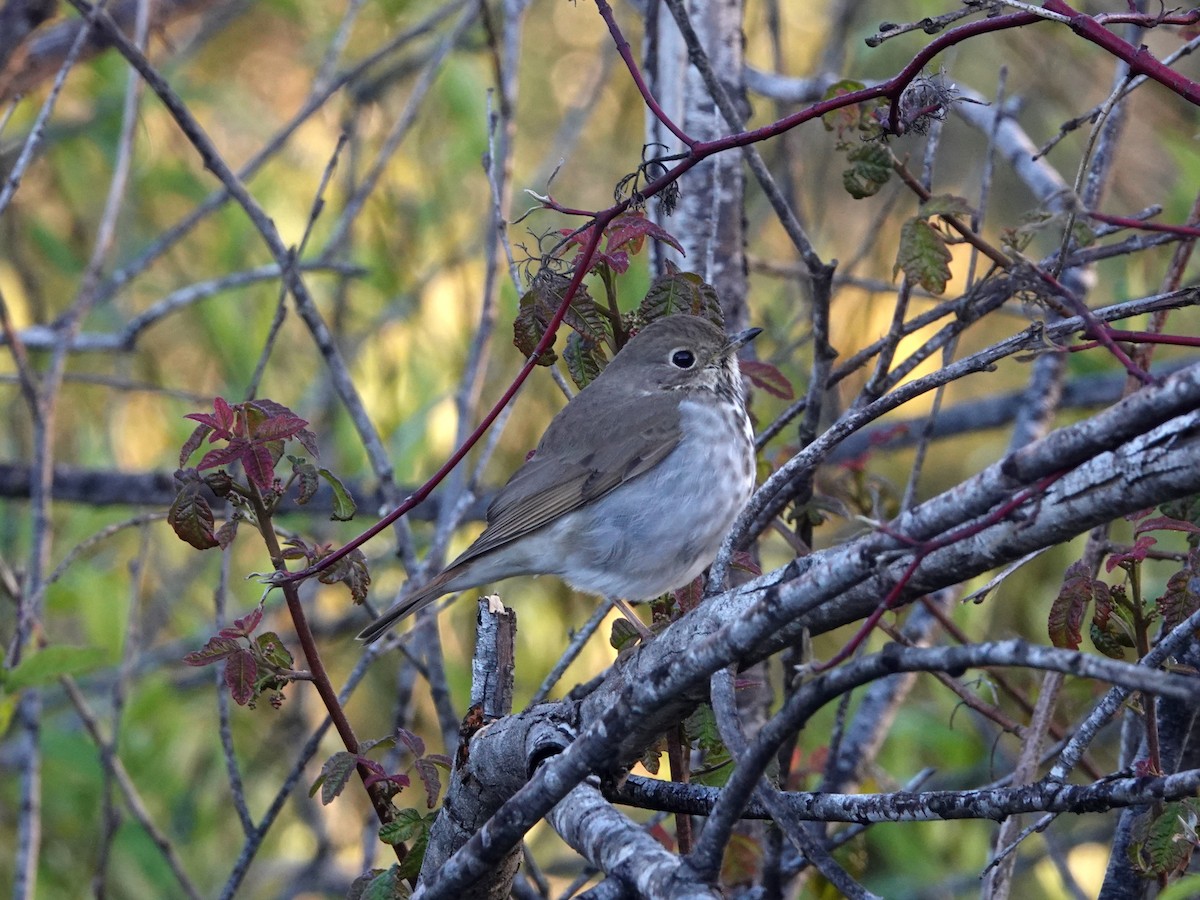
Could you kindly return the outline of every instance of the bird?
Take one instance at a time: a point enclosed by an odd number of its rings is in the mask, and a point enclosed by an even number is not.
[[[723,540],[752,493],[755,479],[755,445],[736,354],[762,331],[754,327],[731,336],[705,318],[676,313],[652,321],[631,337],[601,372],[554,416],[532,455],[517,469],[488,507],[484,532],[458,557],[423,586],[388,609],[358,635],[360,641],[371,643],[400,621],[444,595],[520,575],[556,575],[577,590],[611,599],[645,636],[649,632],[624,601],[649,600],[690,583],[713,561]]]

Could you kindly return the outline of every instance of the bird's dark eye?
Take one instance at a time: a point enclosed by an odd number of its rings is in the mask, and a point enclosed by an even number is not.
[[[696,360],[694,353],[686,349],[680,349],[673,351],[671,357],[671,363],[675,366],[681,369],[689,369],[695,364]]]

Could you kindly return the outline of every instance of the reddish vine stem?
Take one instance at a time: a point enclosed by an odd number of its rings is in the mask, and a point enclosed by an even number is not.
[[[884,614],[898,606],[904,591],[921,564],[932,553],[979,533],[989,526],[996,524],[1029,500],[1042,494],[1055,482],[1067,474],[1068,470],[1064,469],[1044,477],[1029,487],[1018,492],[981,520],[964,525],[937,539],[925,541],[915,541],[905,535],[892,531],[885,525],[878,526],[881,532],[915,548],[914,557],[880,603],[845,646],[829,660],[811,665],[812,673],[820,673],[835,667],[850,657],[876,627]]]
[[[595,0],[599,14],[607,26],[613,38],[616,49],[625,63],[630,76],[647,107],[655,117],[683,143],[691,149],[699,142],[692,138],[667,115],[651,92],[632,54],[631,47],[617,23],[611,7],[606,0]]]
[[[283,584],[282,588],[295,629],[309,667],[309,675],[347,751],[356,756],[360,754],[360,745],[324,666],[315,637],[308,622],[295,584]],[[272,516],[257,486],[249,480],[247,495],[253,508],[259,532],[266,545],[276,572],[285,571],[286,562],[272,523]],[[356,767],[380,822],[385,824],[395,820],[395,810],[382,786],[371,781],[373,774],[360,762]],[[398,858],[402,861],[407,851],[402,845],[393,845]]]
[[[1200,227],[1193,225],[1175,225],[1149,222],[1129,217],[1112,215],[1093,211],[1088,213],[1088,217],[1103,223],[1135,230],[1173,234],[1193,238],[1200,238]]]

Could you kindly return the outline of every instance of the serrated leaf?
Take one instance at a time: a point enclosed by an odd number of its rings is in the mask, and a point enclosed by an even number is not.
[[[398,874],[403,880],[412,879],[419,876],[427,850],[430,833],[430,829],[427,825],[413,840],[403,861],[398,864]]]
[[[272,446],[255,443],[251,443],[244,446],[244,450],[240,457],[248,479],[261,491],[266,492],[271,490],[275,479],[274,464],[279,457],[273,450]]]
[[[255,686],[258,676],[258,669],[256,661],[249,650],[240,649],[226,658],[224,674],[225,685],[229,688],[231,696],[239,705],[245,705],[253,699]]]
[[[206,500],[198,494],[200,483],[194,482],[184,486],[173,502],[168,512],[167,521],[177,536],[197,549],[204,550],[217,547],[219,543],[213,531],[214,519],[212,511]]]
[[[398,727],[394,733],[396,740],[403,745],[416,757],[421,757],[425,755],[426,746],[424,740],[417,734],[403,727]]]
[[[348,521],[354,518],[357,508],[356,503],[349,491],[335,474],[323,467],[316,470],[317,474],[328,482],[333,490],[334,498],[334,504],[331,519],[337,521]]]
[[[1129,855],[1136,869],[1144,875],[1152,877],[1168,877],[1179,874],[1186,869],[1195,848],[1197,813],[1194,803],[1187,800],[1165,803],[1160,814],[1154,817],[1149,812],[1139,819],[1134,829],[1134,838],[1129,847]]]
[[[538,344],[547,330],[550,322],[561,303],[570,280],[545,268],[535,276],[528,291],[520,298],[517,317],[514,321],[514,344],[526,358],[532,356]],[[549,348],[537,359],[537,364],[543,366],[553,365],[557,358],[556,352]]]
[[[739,364],[741,372],[757,387],[772,395],[787,400],[794,399],[794,391],[790,382],[777,367],[769,363],[756,360],[741,360]]]
[[[1169,577],[1165,592],[1156,602],[1156,608],[1163,618],[1163,626],[1167,631],[1175,628],[1200,608],[1200,552],[1192,551],[1188,557],[1186,566]]]
[[[393,846],[414,839],[429,828],[429,823],[421,813],[415,809],[406,807],[398,811],[396,817],[392,822],[383,824],[379,830],[379,837],[383,842]]]
[[[222,660],[243,649],[242,644],[233,637],[217,635],[210,638],[201,650],[190,652],[183,657],[185,664],[192,666],[205,666]]]
[[[837,132],[840,137],[849,131],[857,130],[860,126],[864,110],[862,104],[849,104],[826,113],[822,117],[822,122],[827,131]],[[825,93],[823,100],[831,100],[844,95],[862,90],[866,87],[863,83],[848,79],[837,82],[830,86]]]
[[[893,272],[893,277],[902,270],[910,281],[918,284],[931,293],[938,295],[942,294],[951,275],[949,266],[952,256],[941,233],[923,218],[915,217],[906,221],[902,227],[900,242]]]
[[[727,753],[725,746],[719,735],[714,712],[709,704],[701,704],[693,712],[684,723],[684,730],[689,744],[694,744],[707,753]]]
[[[354,603],[359,605],[366,599],[371,581],[367,560],[361,550],[355,549],[332,566],[318,574],[318,581],[328,584],[345,583],[349,589]]]
[[[216,531],[215,536],[218,546],[222,549],[228,548],[232,543],[236,536],[237,528],[237,522],[235,518],[230,518],[221,525]]]
[[[441,791],[440,776],[434,763],[424,758],[417,758],[414,764],[417,775],[421,781],[426,793],[427,808],[431,809],[435,807]]]
[[[639,633],[631,623],[623,617],[614,620],[609,639],[610,646],[619,651],[635,644],[640,637]]]
[[[683,255],[684,249],[671,234],[640,212],[627,212],[617,217],[607,228],[608,238],[605,251],[610,254],[619,249],[626,248],[630,254],[636,255],[641,249],[646,237],[667,244]]]
[[[563,354],[563,357],[568,373],[580,390],[596,379],[607,363],[607,358],[602,345],[589,341],[576,331],[569,335]]]
[[[853,147],[847,154],[847,160],[852,165],[843,172],[843,187],[855,199],[863,199],[874,195],[888,182],[892,173],[891,155],[883,145],[877,142],[866,142]]]
[[[262,658],[269,665],[280,670],[289,670],[293,668],[294,658],[275,632],[265,632],[257,637],[255,641]]]
[[[311,500],[318,490],[320,482],[316,466],[309,462],[305,458],[288,455],[288,459],[292,464],[292,470],[298,487],[296,497],[297,505],[304,505]]]
[[[652,775],[656,775],[660,772],[661,758],[663,751],[659,745],[646,748],[639,760],[642,766]]]
[[[322,805],[329,805],[343,790],[356,769],[358,761],[357,757],[347,751],[339,751],[325,761],[322,766],[320,788]]]
[[[408,900],[412,895],[412,888],[401,873],[399,865],[393,864],[387,871],[373,871],[368,880],[366,875],[356,879],[347,895],[346,900]]]
[[[973,210],[968,201],[964,198],[948,194],[934,195],[920,205],[920,215],[927,217],[938,216],[973,216]]]
[[[196,468],[201,471],[230,464],[240,459],[248,447],[248,443],[242,438],[232,438],[227,446],[210,450],[201,458]]]
[[[79,675],[93,670],[107,663],[111,656],[105,649],[94,647],[80,647],[65,645],[51,645],[26,656],[14,667],[6,672],[0,672],[0,681],[7,691],[14,692],[27,688],[49,684],[66,675]]]
[[[1145,532],[1157,530],[1167,530],[1178,531],[1191,534],[1200,534],[1200,525],[1188,521],[1165,516],[1142,520],[1135,529],[1135,535],[1140,535]]]
[[[1048,619],[1048,633],[1053,645],[1061,649],[1077,650],[1082,642],[1081,630],[1083,619],[1099,583],[1107,593],[1107,586],[1093,579],[1083,563],[1077,562],[1068,568],[1058,595],[1052,605]]]
[[[672,314],[687,314],[699,316],[722,328],[724,327],[724,319],[717,291],[696,273],[682,272],[675,270],[656,278],[639,306],[637,313],[643,322],[648,323]]]
[[[181,469],[185,466],[187,461],[192,455],[201,445],[205,437],[212,432],[211,426],[204,424],[199,424],[193,431],[185,441],[181,448],[179,460],[179,465]]]

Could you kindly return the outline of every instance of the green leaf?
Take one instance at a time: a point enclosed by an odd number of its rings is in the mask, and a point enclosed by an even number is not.
[[[633,625],[623,617],[614,620],[610,634],[609,642],[611,646],[619,652],[627,647],[634,646],[641,636]]]
[[[219,543],[213,531],[214,519],[212,511],[205,499],[199,496],[199,482],[191,482],[183,487],[173,502],[168,512],[167,522],[181,539],[197,549],[204,550],[218,547]]]
[[[568,338],[563,354],[564,362],[570,376],[577,386],[582,389],[596,379],[607,363],[607,357],[601,344],[590,341],[577,332],[573,332]]]
[[[1194,847],[1198,817],[1194,801],[1183,800],[1165,804],[1160,815],[1153,817],[1147,813],[1135,823],[1133,838],[1129,847],[1129,856],[1136,870],[1149,877],[1168,877],[1182,873],[1189,864]]]
[[[942,295],[950,276],[949,264],[952,257],[943,237],[928,221],[919,217],[912,217],[902,227],[899,249],[892,276],[903,270],[909,280],[918,284],[933,294]]]
[[[0,738],[4,737],[8,729],[16,710],[18,701],[17,695],[0,693]],[[0,686],[4,682],[0,680]]]
[[[331,519],[337,521],[349,521],[354,517],[357,507],[352,495],[339,478],[326,468],[317,468],[317,473],[329,483],[333,490],[334,496],[334,506]]]
[[[427,832],[431,824],[418,810],[406,807],[398,811],[396,818],[391,822],[381,826],[379,830],[379,836],[382,841],[392,846],[411,840],[420,835],[422,831]]]
[[[853,147],[847,154],[847,159],[852,165],[843,172],[843,187],[854,199],[863,199],[874,195],[887,183],[892,173],[892,161],[888,149],[878,142],[868,142]]]
[[[865,104],[849,104],[826,113],[822,117],[822,122],[827,131],[836,132],[840,137],[851,131],[855,131],[861,128]],[[832,100],[844,95],[862,90],[866,87],[862,82],[846,79],[834,83],[825,93],[823,100]]]
[[[401,873],[399,865],[393,864],[389,869],[381,871],[375,870],[368,876],[361,877],[353,883],[347,896],[347,900],[407,900],[412,894],[412,889]]]
[[[52,645],[27,656],[16,666],[3,675],[3,684],[6,689],[13,692],[29,687],[45,685],[54,682],[62,675],[78,675],[95,669],[109,662],[109,654],[105,649],[94,647],[79,647],[64,645]]]
[[[656,278],[639,306],[638,314],[645,323],[674,314],[688,314],[703,317],[719,327],[724,328],[724,319],[719,297],[715,289],[704,281],[699,274],[674,270]]]
[[[329,805],[343,790],[356,769],[357,763],[357,757],[347,751],[339,751],[324,762],[318,783],[321,791],[321,801],[323,805]]]
[[[266,632],[255,638],[255,644],[259,651],[262,660],[268,665],[276,669],[291,669],[294,664],[294,657],[287,649],[278,635],[274,632]]]

